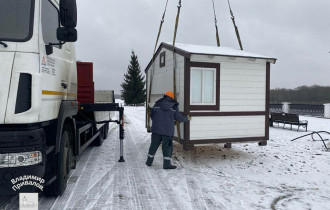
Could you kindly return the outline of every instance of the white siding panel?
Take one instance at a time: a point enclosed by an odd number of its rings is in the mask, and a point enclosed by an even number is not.
[[[261,106],[265,105],[265,101],[263,100],[245,100],[239,99],[241,100],[224,100],[220,101],[220,106]]]
[[[254,63],[250,61],[244,63],[240,62],[240,63],[235,62],[229,63],[227,62],[223,65],[221,65],[220,76],[220,111],[226,112],[247,111],[265,111],[266,89],[266,68],[265,63]]]
[[[258,82],[242,81],[223,81],[220,77],[220,87],[235,87],[244,88],[248,87],[249,88],[254,87],[259,88],[257,87],[265,88],[265,81],[263,82]]]
[[[264,129],[242,129],[238,130],[227,130],[209,131],[205,131],[191,132],[191,140],[208,139],[219,139],[236,138],[240,138],[259,137],[263,137],[264,135]]]
[[[220,108],[221,112],[242,112],[259,111],[265,111],[265,105],[259,106],[255,105],[251,106],[243,105],[245,106],[229,105],[228,106],[222,105]]]
[[[173,76],[170,74],[173,73],[169,71],[165,71],[163,72],[158,72],[158,73],[153,75],[152,91],[152,95],[157,94],[165,94],[163,93],[169,90],[172,90],[173,84]],[[166,82],[161,82],[163,81],[168,81]]]
[[[240,68],[238,69],[234,69],[234,72],[233,69],[226,67],[228,68],[224,68],[222,65],[221,67],[221,75],[244,75],[248,76],[253,75],[258,76],[266,76],[266,74],[265,69],[256,70],[256,69],[251,70],[244,68],[245,69]]]
[[[242,69],[246,71],[250,71],[250,70],[254,71],[261,70],[266,70],[262,67],[266,65],[266,61],[265,63],[257,63],[249,61],[241,62],[230,61],[228,62],[221,62],[222,66],[222,68],[226,69],[235,70],[242,70]]]
[[[221,98],[223,100],[252,100],[250,99],[256,100],[260,100],[265,101],[266,97],[265,94],[251,93],[235,93],[237,94],[229,93],[223,93],[222,91]]]
[[[263,83],[265,80],[265,75],[235,75],[221,74],[221,81],[231,81],[248,82],[259,82]]]
[[[209,124],[195,125],[191,125],[190,128],[192,132],[209,131],[211,132],[218,131],[235,130],[236,132],[237,128],[235,127],[243,127],[246,129],[263,129],[264,127],[262,123],[251,124],[249,123],[239,123],[235,122],[237,123],[225,124]]]
[[[160,56],[158,55],[155,60],[153,79],[152,88],[152,95],[157,94],[157,95],[162,94],[167,91],[172,90],[173,92],[173,56],[172,52],[166,49],[164,49],[160,52],[166,52],[166,59],[165,66],[161,68],[160,69],[159,62]],[[184,57],[180,55],[176,55],[177,63],[177,93],[183,92],[184,82],[183,84],[184,68]],[[152,64],[149,70],[149,79],[151,74],[151,73],[153,65]],[[148,83],[148,89],[150,84],[151,83]]]
[[[155,67],[152,86],[151,103],[152,105],[158,100],[163,97],[163,94],[168,91],[173,91],[173,53],[166,49],[162,49],[160,53],[166,52],[165,65],[164,67],[160,68],[159,61],[160,63],[160,54],[156,58],[154,67]],[[180,111],[183,111],[184,107],[184,57],[180,55],[176,55],[177,65],[177,100],[180,104],[179,107]],[[148,75],[148,84],[145,84],[148,90],[150,86],[150,77],[153,65],[151,65]],[[181,129],[182,139],[183,137],[183,123]]]
[[[221,116],[217,117],[193,117],[190,123],[190,140],[211,139],[236,138],[257,137],[261,137],[265,135],[265,116]]]
[[[204,116],[202,117],[192,117],[192,119],[190,122],[191,126],[194,125],[223,125],[230,124],[234,125],[239,124],[250,124],[257,123],[255,124],[264,123],[265,117],[263,116],[210,116]]]
[[[220,95],[222,95],[226,93],[231,94],[260,94],[265,95],[265,88],[261,87],[259,88],[251,87],[243,88],[243,89],[239,87],[228,87],[220,89]]]

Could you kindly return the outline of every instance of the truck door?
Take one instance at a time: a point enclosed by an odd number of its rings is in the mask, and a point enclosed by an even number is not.
[[[40,116],[40,122],[57,118],[60,105],[62,100],[66,100],[68,95],[68,90],[70,70],[72,71],[72,60],[71,45],[69,44],[59,45],[60,41],[57,40],[57,29],[60,25],[59,16],[59,5],[55,1],[49,0],[41,0],[41,19],[40,48],[40,71],[42,78],[42,108]],[[49,49],[52,49],[52,53],[47,53],[46,48],[47,44]],[[49,46],[49,43],[58,44]]]

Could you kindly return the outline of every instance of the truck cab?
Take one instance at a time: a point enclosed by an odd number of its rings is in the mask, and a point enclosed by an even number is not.
[[[76,1],[40,0],[0,0],[0,123],[0,195],[9,194],[17,192],[12,184],[21,177],[28,176],[43,178],[51,182],[47,174],[52,174],[53,179],[58,179],[58,175],[66,177],[65,170],[58,174],[60,167],[60,155],[63,136],[69,134],[69,141],[73,141],[74,127],[74,116],[78,113],[77,90],[77,72],[74,43],[77,38],[76,25]],[[21,190],[28,191],[36,186],[24,186]],[[64,189],[55,189],[57,195]],[[65,127],[68,131],[63,135]],[[74,147],[74,142],[68,142]],[[63,185],[63,179],[61,183],[56,184]]]
[[[6,46],[0,44],[0,70],[1,74],[0,103],[0,124],[5,125],[16,124],[39,123],[52,120],[57,118],[60,105],[63,100],[76,100],[77,94],[77,80],[75,50],[73,43],[60,44],[60,42],[57,38],[57,30],[60,26],[60,20],[59,5],[57,1],[51,0],[0,0],[1,11],[0,16],[0,39]],[[47,49],[53,52],[47,54]]]
[[[124,162],[123,154],[124,124],[124,108],[114,103],[113,92],[102,93],[99,101],[94,99],[93,62],[76,62],[74,43],[77,39],[77,32],[75,28],[77,24],[77,9],[75,0],[0,0],[0,141],[0,196],[26,192],[43,191],[46,195],[57,196],[63,194],[66,188],[71,169],[75,169],[77,159],[89,145],[100,146],[108,135],[109,123],[114,122],[119,125],[119,135],[121,148],[119,162]],[[119,120],[112,120],[114,111],[119,112]]]

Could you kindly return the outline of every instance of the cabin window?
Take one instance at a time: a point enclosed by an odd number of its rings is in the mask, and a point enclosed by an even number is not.
[[[220,107],[220,63],[193,62],[189,62],[189,69],[187,73],[189,79],[184,82],[189,82],[188,86],[190,89],[185,91],[190,92],[189,97],[191,98],[187,101],[190,101],[189,110],[208,110],[219,111]]]
[[[60,26],[59,21],[59,12],[57,8],[48,0],[44,0],[43,2],[42,0],[42,20],[41,18],[42,26],[43,39],[46,45],[47,44],[51,43],[55,44],[59,42],[57,38],[57,28]],[[54,47],[59,48],[61,47],[58,45],[54,45]]]
[[[160,67],[164,67],[165,65],[166,56],[166,52],[165,51],[161,53],[160,56]]]
[[[192,105],[215,105],[216,96],[215,91],[216,93],[216,69],[210,68],[191,68],[191,97],[190,95]]]

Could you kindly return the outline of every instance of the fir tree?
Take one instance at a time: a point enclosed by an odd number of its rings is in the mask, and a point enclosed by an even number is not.
[[[124,81],[121,85],[122,89],[123,89],[121,94],[126,104],[130,105],[134,105],[142,103],[144,103],[146,99],[146,94],[144,76],[142,76],[139,64],[137,55],[136,55],[133,50],[132,53],[130,62],[127,73],[124,76]]]

